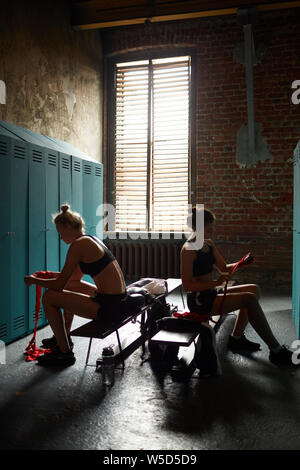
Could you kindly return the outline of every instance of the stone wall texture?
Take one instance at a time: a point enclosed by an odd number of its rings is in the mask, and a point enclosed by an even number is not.
[[[69,2],[65,0],[26,1],[22,0],[4,0],[0,6],[0,79],[6,83],[6,105],[0,105],[0,119],[7,121],[45,135],[68,142],[98,161],[102,161],[102,51],[100,31],[76,31],[71,28]]]

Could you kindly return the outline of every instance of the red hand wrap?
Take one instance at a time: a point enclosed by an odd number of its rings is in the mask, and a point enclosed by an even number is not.
[[[36,286],[36,292],[35,315],[35,324],[33,336],[28,345],[25,351],[26,361],[33,361],[37,359],[40,355],[48,353],[52,350],[48,349],[37,348],[36,343],[36,337],[37,325],[39,318],[41,299],[42,287],[37,285]],[[54,273],[50,271],[38,271],[33,274],[34,277],[45,279],[49,279],[54,277]]]

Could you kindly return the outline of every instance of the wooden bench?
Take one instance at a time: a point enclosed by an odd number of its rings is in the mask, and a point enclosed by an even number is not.
[[[130,314],[123,320],[113,324],[107,324],[100,320],[92,320],[70,332],[70,336],[85,337],[90,338],[86,360],[86,365],[90,365],[88,363],[93,338],[103,340],[113,334],[115,334],[117,339],[117,345],[114,345],[115,357],[115,364],[121,362],[124,369],[125,365],[125,358],[127,357],[140,346],[142,345],[144,355],[145,347],[145,343],[148,338],[145,325],[147,312],[151,307],[152,304],[147,304],[136,313]],[[181,279],[173,278],[167,278],[167,293],[155,297],[155,299],[165,296],[167,296],[173,292],[178,288],[180,288],[181,297],[184,306],[184,300]],[[124,336],[120,334],[122,328],[124,332]],[[137,324],[141,326],[138,330],[136,327]],[[136,325],[132,328],[130,324]]]
[[[151,341],[162,344],[171,344],[179,346],[179,351],[177,357],[178,362],[179,366],[174,365],[172,371],[177,373],[177,377],[181,374],[183,378],[191,377],[196,367],[193,359],[194,359],[197,341],[201,338],[201,333],[197,332],[177,332],[169,331],[161,329],[151,339]]]
[[[196,345],[196,340],[198,340],[200,332],[178,332],[168,331],[161,328],[150,340],[162,344],[170,344],[177,345],[180,347],[185,348],[185,350],[180,349],[178,355],[178,359],[187,369],[190,368],[193,361]],[[214,329],[216,333],[224,319],[221,315],[216,315],[211,317],[213,321],[206,322]],[[235,281],[229,281],[227,286],[233,286],[235,283]]]

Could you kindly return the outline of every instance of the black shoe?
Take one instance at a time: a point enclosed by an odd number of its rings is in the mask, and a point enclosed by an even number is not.
[[[275,364],[281,366],[293,366],[295,367],[299,364],[297,364],[292,361],[293,351],[288,350],[285,346],[282,346],[281,350],[280,351],[276,353],[277,352],[270,351],[269,358],[270,361]]]
[[[38,357],[38,363],[43,366],[67,366],[72,365],[75,363],[76,359],[72,350],[69,351],[65,353],[62,352],[57,348],[55,349],[49,353]]]
[[[246,338],[244,334],[243,333],[239,339],[237,339],[231,336],[229,338],[228,345],[228,349],[232,351],[232,352],[247,351],[252,351],[252,352],[260,350],[260,345],[261,344],[250,341]]]
[[[42,342],[43,346],[48,349],[54,350],[58,346],[57,344],[56,337],[53,335],[52,337],[43,339]],[[68,336],[69,345],[71,349],[72,349],[74,345],[71,339],[71,336]]]
[[[195,361],[197,366],[200,370],[200,377],[207,377],[217,375],[221,375],[221,368],[218,357],[216,345],[215,334],[214,330],[208,325],[202,323],[202,327],[200,332],[201,340],[201,348],[199,353],[195,352]]]

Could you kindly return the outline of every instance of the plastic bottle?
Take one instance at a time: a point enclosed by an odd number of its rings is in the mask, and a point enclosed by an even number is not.
[[[102,355],[102,372],[103,384],[106,386],[112,386],[114,383],[114,379],[115,361],[113,348],[111,346],[103,348]]]

